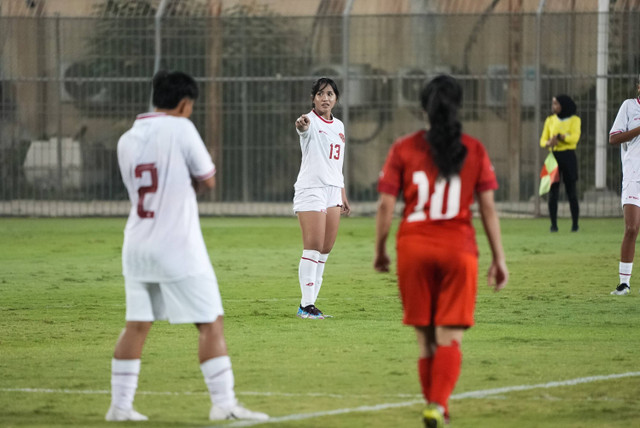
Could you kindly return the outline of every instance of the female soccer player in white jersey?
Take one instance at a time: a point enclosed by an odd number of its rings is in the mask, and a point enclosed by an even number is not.
[[[106,417],[107,421],[140,421],[148,418],[132,409],[137,386],[143,345],[153,322],[167,319],[172,323],[194,323],[199,331],[198,352],[201,370],[210,393],[212,405],[209,415],[210,420],[237,419],[267,420],[267,414],[249,411],[238,404],[234,392],[234,379],[223,331],[223,310],[217,282],[200,229],[196,196],[196,190],[214,187],[215,166],[193,123],[189,120],[198,91],[195,80],[189,74],[160,72],[153,79],[153,113],[139,115],[133,125],[119,140],[117,150],[120,171],[132,205],[125,229],[122,259],[126,299],[126,325],[116,344],[112,364],[112,401]]]
[[[621,257],[619,265],[619,284],[611,295],[627,295],[630,291],[630,279],[632,271],[636,240],[640,226],[640,78],[637,83],[637,97],[625,100],[622,104],[609,134],[609,143],[613,145],[621,145],[621,157],[623,178],[622,183],[621,202],[623,210],[625,225],[625,230],[621,246]]]
[[[322,319],[326,317],[315,305],[323,280],[324,267],[337,236],[341,213],[348,215],[350,211],[350,206],[346,196],[342,171],[345,153],[345,132],[343,123],[332,115],[332,110],[339,99],[339,91],[335,82],[328,78],[321,78],[314,82],[311,92],[312,108],[311,112],[301,115],[294,124],[300,137],[302,156],[301,166],[294,188],[293,210],[297,214],[302,232],[303,250],[299,265],[299,280],[302,296],[297,316],[307,319]]]

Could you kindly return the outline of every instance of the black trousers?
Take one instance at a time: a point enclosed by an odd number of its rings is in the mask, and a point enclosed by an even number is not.
[[[558,151],[553,153],[557,161],[561,180],[565,185],[565,189],[570,206],[573,226],[577,228],[579,217],[579,207],[576,188],[578,177],[578,171],[577,158],[574,150],[567,150],[565,151]],[[548,202],[549,216],[550,214],[551,225],[557,227],[557,211],[559,194],[560,182],[556,182],[551,185]]]

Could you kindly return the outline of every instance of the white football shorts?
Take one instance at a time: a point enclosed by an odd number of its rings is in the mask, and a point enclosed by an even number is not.
[[[309,211],[327,212],[327,208],[334,207],[340,207],[343,205],[342,196],[342,188],[333,186],[324,186],[326,187],[308,188],[295,190],[293,202],[293,213]]]
[[[634,205],[640,207],[640,182],[634,181],[629,182],[623,182],[621,196],[621,204],[623,208],[627,204]]]
[[[168,320],[171,324],[192,323],[207,323],[214,322],[218,316],[223,315],[223,309],[217,281],[215,274],[202,274],[185,278],[178,281],[166,282],[143,282],[125,278],[126,306],[126,321],[147,321]]]

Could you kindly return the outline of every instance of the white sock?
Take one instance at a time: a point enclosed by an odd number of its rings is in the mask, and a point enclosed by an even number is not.
[[[625,283],[630,286],[630,280],[633,266],[633,262],[629,263],[620,262],[619,265],[619,276],[620,284]]]
[[[219,407],[226,409],[230,408],[236,405],[237,403],[234,391],[234,379],[229,356],[220,356],[208,360],[199,365],[203,374],[205,382],[209,391],[212,403]]]
[[[112,359],[111,384],[112,406],[127,410],[133,408],[133,401],[137,387],[141,361],[140,359],[127,360]]]
[[[318,265],[318,261],[320,256],[320,252],[315,250],[304,250],[299,265],[299,281],[302,294],[301,305],[303,307],[314,304],[315,300],[315,290],[316,274]]]
[[[329,254],[320,254],[317,267],[316,274],[316,280],[314,288],[314,305],[317,298],[321,288],[323,281],[323,273],[325,268],[325,264],[328,258]]]

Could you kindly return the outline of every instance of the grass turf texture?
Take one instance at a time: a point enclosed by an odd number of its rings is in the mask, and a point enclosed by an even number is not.
[[[299,320],[295,315],[299,299],[297,268],[302,245],[296,218],[204,218],[201,225],[220,284],[226,314],[225,326],[239,399],[250,408],[267,412],[273,417],[421,400],[416,370],[417,347],[412,329],[401,325],[401,308],[393,275],[378,274],[371,270],[375,220],[368,218],[343,219],[336,245],[327,263],[325,280],[318,306],[336,318],[322,321]],[[124,292],[120,269],[120,252],[125,219],[4,219],[0,224],[0,426],[114,426],[103,421],[109,403],[110,363],[114,343],[124,324]],[[630,296],[609,296],[617,281],[618,256],[623,229],[622,219],[583,219],[579,233],[570,233],[566,225],[556,235],[548,232],[548,220],[502,220],[503,237],[511,275],[509,287],[496,295],[486,285],[484,277],[490,256],[486,240],[478,224],[481,274],[475,327],[468,331],[463,342],[463,369],[455,393],[639,371],[640,337],[640,275],[637,271]],[[640,425],[638,376],[545,389],[541,388],[451,401],[452,427],[627,427]],[[144,354],[135,408],[150,417],[149,427],[212,426],[207,420],[209,401],[197,361],[197,333],[192,325],[171,326],[161,321],[152,328]],[[371,427],[418,427],[421,403],[382,410],[355,412],[274,423],[268,426]],[[22,392],[20,388],[51,389],[55,392]]]

